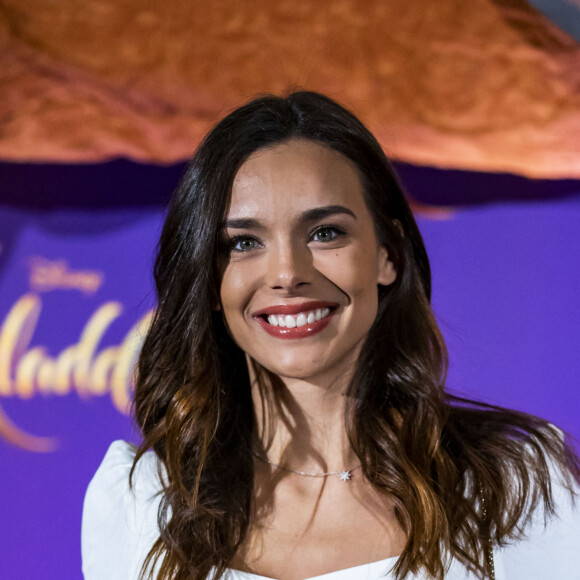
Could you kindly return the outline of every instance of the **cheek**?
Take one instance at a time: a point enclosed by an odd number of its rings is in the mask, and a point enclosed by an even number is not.
[[[245,269],[229,265],[225,270],[223,274],[220,286],[220,297],[223,313],[230,327],[237,314],[243,311],[247,303],[249,294],[249,288],[251,288],[251,280],[249,280]]]
[[[363,296],[370,296],[377,295],[378,261],[377,256],[362,249],[358,248],[351,250],[339,250],[332,252],[332,256],[327,256],[317,264],[319,271],[351,299]]]

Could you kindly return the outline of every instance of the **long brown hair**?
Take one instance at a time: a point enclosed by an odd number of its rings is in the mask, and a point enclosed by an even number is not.
[[[247,534],[254,492],[252,442],[256,429],[248,373],[243,351],[231,339],[215,306],[219,303],[219,232],[236,172],[254,151],[295,138],[310,139],[343,154],[357,166],[378,236],[397,269],[397,280],[389,287],[379,287],[379,311],[363,347],[349,391],[350,406],[345,419],[350,440],[370,484],[395,500],[396,514],[409,539],[394,569],[398,578],[422,570],[440,579],[451,556],[481,577],[490,573],[485,555],[490,542],[500,544],[520,536],[530,515],[539,505],[552,515],[551,465],[570,491],[580,472],[577,458],[556,429],[537,417],[448,395],[444,390],[447,361],[446,349],[430,309],[430,268],[421,235],[389,163],[377,141],[351,113],[323,95],[301,91],[284,98],[269,96],[257,98],[224,118],[203,140],[172,200],[160,240],[155,267],[158,306],[139,358],[134,413],[144,437],[133,464],[151,447],[167,469],[158,521],[160,533],[143,566],[142,576],[156,568],[159,579],[206,579],[212,570],[221,577]],[[486,501],[487,517],[482,517],[482,501]]]

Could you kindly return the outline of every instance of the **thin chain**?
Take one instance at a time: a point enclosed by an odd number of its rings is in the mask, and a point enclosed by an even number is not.
[[[490,573],[490,580],[495,580],[495,572],[493,550],[492,542],[489,536],[486,543],[486,556]],[[481,495],[482,513],[483,521],[487,524],[487,513],[486,502],[485,498],[483,494],[483,489],[481,489],[482,497]]]
[[[341,480],[346,481],[350,479],[352,472],[361,467],[360,464],[350,469],[339,471],[335,471],[320,473],[313,473],[296,470],[290,468],[270,461],[252,450],[253,455],[265,463],[277,468],[302,476],[318,478],[325,478],[331,476],[338,476]],[[488,538],[486,545],[486,556],[488,565],[490,572],[490,580],[496,580],[493,549],[491,538]],[[483,495],[483,490],[481,490],[482,494],[481,500],[483,521],[487,523],[487,514],[486,501]]]
[[[298,475],[319,478],[325,478],[331,476],[338,476],[341,480],[346,481],[350,479],[352,472],[360,468],[361,464],[358,465],[350,469],[320,473],[313,473],[300,471],[292,469],[286,466],[280,465],[270,461],[252,450],[253,455],[262,461],[276,468],[284,470]]]

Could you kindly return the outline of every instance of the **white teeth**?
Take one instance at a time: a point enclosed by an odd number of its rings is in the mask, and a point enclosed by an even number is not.
[[[323,308],[310,311],[302,312],[295,316],[291,315],[280,315],[272,314],[267,316],[267,320],[269,324],[275,327],[278,326],[284,328],[290,328],[301,327],[307,324],[311,324],[328,316],[330,312],[330,308]]]

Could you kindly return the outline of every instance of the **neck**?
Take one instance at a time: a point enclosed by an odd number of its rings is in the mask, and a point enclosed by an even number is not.
[[[323,385],[302,380],[277,377],[259,368],[257,373],[252,373],[252,393],[258,428],[258,436],[262,449],[256,449],[271,462],[295,470],[314,472],[340,471],[354,467],[359,463],[349,443],[345,423],[345,414],[347,399],[344,393],[348,381],[335,381]]]

